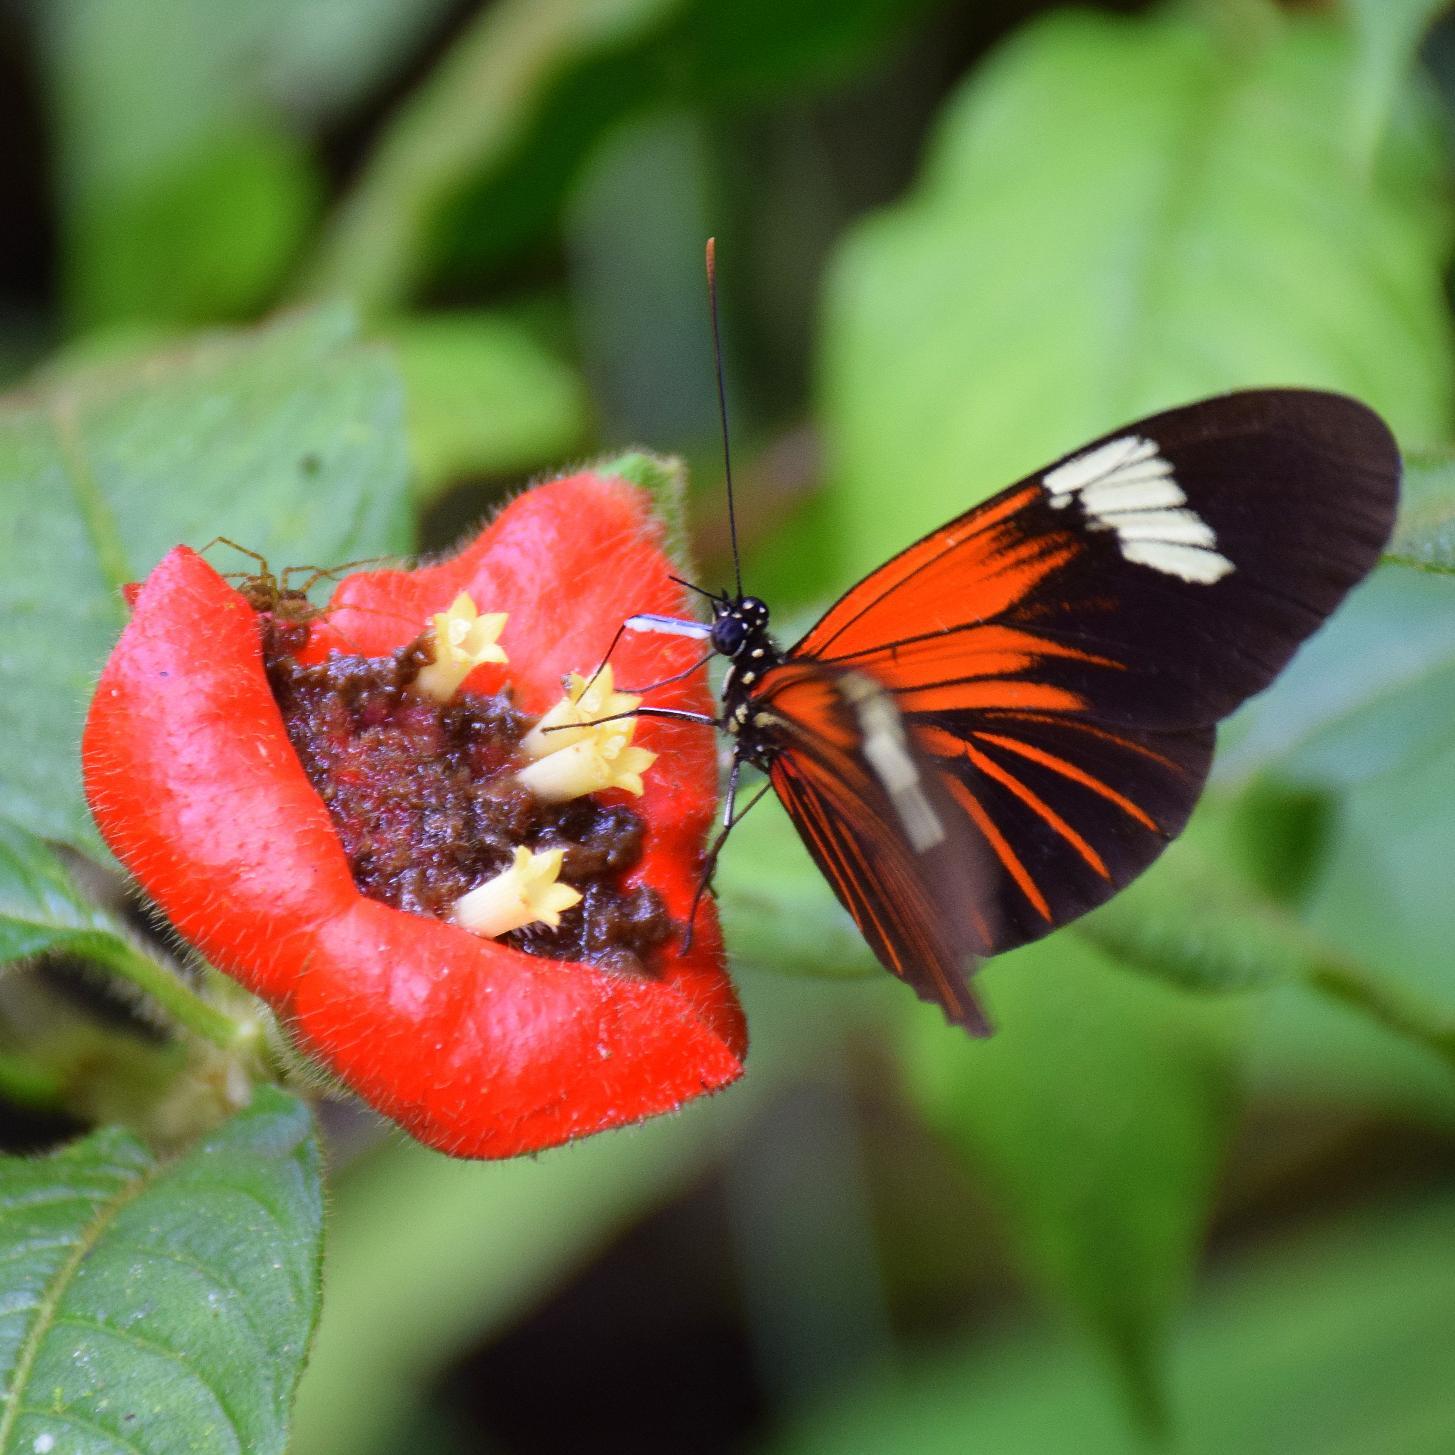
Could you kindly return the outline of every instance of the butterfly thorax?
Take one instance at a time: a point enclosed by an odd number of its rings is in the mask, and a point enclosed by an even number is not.
[[[769,613],[766,604],[753,596],[717,602],[710,641],[715,650],[730,660],[723,684],[722,695],[724,729],[735,736],[741,735],[752,723],[752,698],[764,673],[783,662],[785,657],[768,632]]]

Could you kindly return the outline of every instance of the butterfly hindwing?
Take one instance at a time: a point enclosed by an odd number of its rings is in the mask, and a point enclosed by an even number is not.
[[[959,810],[993,879],[992,952],[1036,938],[1104,900],[1148,865],[1184,824],[1206,780],[1216,722],[1268,682],[1377,559],[1392,526],[1400,469],[1398,453],[1384,423],[1357,401],[1315,391],[1275,390],[1225,396],[1151,417],[1098,440],[959,517],[901,553],[848,592],[788,654],[790,665],[813,663],[825,672],[862,672],[888,689],[918,747],[938,765],[941,797]]]
[[[981,861],[983,851],[946,795],[939,771],[908,734],[887,690],[865,674],[827,669],[805,662],[770,669],[754,698],[750,734],[768,752],[770,780],[809,851],[880,961],[958,1024],[979,1035],[989,1031],[983,1013],[966,984],[966,976],[993,940],[993,904],[985,897],[989,879]]]

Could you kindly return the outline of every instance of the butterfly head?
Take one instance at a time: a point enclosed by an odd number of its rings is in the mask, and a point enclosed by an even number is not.
[[[731,659],[764,645],[770,613],[765,603],[756,597],[745,596],[734,599],[721,598],[716,601],[714,607],[715,616],[710,635],[710,642],[715,651]]]

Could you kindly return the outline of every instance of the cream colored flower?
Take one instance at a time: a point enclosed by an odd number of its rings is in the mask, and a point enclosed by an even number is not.
[[[535,922],[554,928],[559,925],[561,912],[581,901],[581,892],[558,881],[564,850],[554,849],[536,853],[524,847],[516,847],[512,866],[466,893],[452,906],[453,921],[475,935],[491,939]]]
[[[415,683],[420,691],[442,703],[451,701],[462,683],[477,666],[487,663],[504,663],[509,659],[497,641],[507,620],[507,613],[480,614],[469,594],[460,592],[446,612],[433,615],[431,635],[435,656],[419,673]]]
[[[530,764],[516,775],[543,802],[560,802],[606,789],[620,788],[640,797],[644,789],[642,774],[655,762],[657,755],[652,751],[631,745],[636,722],[630,718],[601,724],[588,730],[587,736]]]
[[[566,695],[539,720],[521,742],[521,750],[530,758],[539,759],[589,738],[593,729],[582,725],[634,711],[641,701],[640,697],[615,690],[612,667],[607,663],[590,680],[575,673],[571,674]],[[621,717],[613,728],[629,720]]]

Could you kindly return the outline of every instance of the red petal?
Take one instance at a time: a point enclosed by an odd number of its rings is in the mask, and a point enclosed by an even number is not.
[[[263,670],[255,618],[247,603],[192,551],[178,547],[149,576],[97,689],[82,745],[87,794],[104,837],[180,931],[217,965],[272,1002],[314,1052],[367,1100],[429,1144],[465,1156],[504,1157],[665,1112],[737,1078],[746,1046],[744,1023],[725,970],[715,915],[705,904],[691,953],[668,958],[659,979],[635,979],[527,955],[360,896],[325,811],[292,751]],[[639,493],[621,483],[580,477],[522,495],[462,556],[419,572],[349,578],[339,589],[351,612],[329,623],[371,654],[404,643],[466,583],[482,610],[512,610],[511,676],[532,708],[558,695],[554,674],[594,664],[621,618],[632,610],[682,611]],[[636,876],[654,885],[678,920],[686,915],[712,800],[714,744],[707,730],[644,720],[637,740],[666,754],[646,777],[647,850]],[[618,680],[666,675],[679,665],[632,642]],[[701,686],[662,692],[660,700],[701,706]],[[381,603],[395,620],[389,637],[373,608]],[[560,612],[535,615],[554,600]]]

